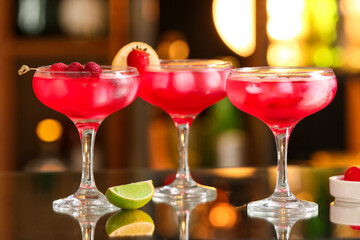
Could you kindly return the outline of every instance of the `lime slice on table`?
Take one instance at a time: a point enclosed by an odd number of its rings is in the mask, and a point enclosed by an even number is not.
[[[143,206],[150,201],[154,193],[154,188],[152,180],[143,181],[139,182],[116,186],[108,188],[105,195],[109,202],[118,207],[122,209],[135,209],[139,208]]]
[[[149,55],[149,61],[150,65],[159,65],[160,63],[159,58],[156,52],[151,46],[146,43],[142,42],[131,42],[121,48],[115,56],[112,63],[113,66],[127,66],[127,59],[130,52],[134,49],[139,48],[145,50]]]
[[[155,227],[154,223],[151,217],[146,213],[140,210],[121,210],[109,217],[106,223],[105,229],[109,237],[114,237],[135,236],[150,236],[153,234]]]

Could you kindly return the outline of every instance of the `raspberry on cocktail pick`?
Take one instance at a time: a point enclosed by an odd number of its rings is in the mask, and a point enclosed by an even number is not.
[[[66,70],[72,72],[72,71],[76,72],[80,72],[84,70],[83,66],[78,62],[74,62],[70,64],[69,64]]]
[[[59,63],[52,64],[50,68],[51,71],[66,71],[67,67],[67,65],[61,62],[57,62]]]
[[[53,71],[66,71],[67,69],[67,65],[61,62],[57,62],[59,63],[55,63],[50,66],[50,70]],[[36,70],[38,68],[31,68],[26,65],[22,65],[22,67],[18,70],[18,74],[21,75],[22,75],[32,70]]]
[[[31,68],[26,65],[22,65],[20,69],[18,71],[18,75],[22,75],[32,70],[36,70],[36,68]]]
[[[102,72],[102,68],[97,64],[94,62],[89,62],[85,65],[84,70],[85,71],[91,72],[92,77],[98,77],[100,76]]]

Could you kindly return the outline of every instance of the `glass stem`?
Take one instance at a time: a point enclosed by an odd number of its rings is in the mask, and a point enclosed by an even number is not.
[[[274,134],[275,136],[277,151],[277,178],[275,191],[273,195],[277,197],[288,197],[292,196],[288,182],[287,175],[287,157],[288,143],[291,129],[289,128],[285,128],[287,129],[283,132]]]
[[[179,167],[176,176],[177,179],[185,180],[186,181],[190,181],[192,180],[189,168],[188,161],[188,137],[190,125],[187,123],[183,123],[179,124],[176,124],[177,129],[178,133],[178,141],[179,161]]]
[[[180,228],[180,233],[179,240],[188,240],[189,238],[189,223],[191,211],[186,210],[184,211],[180,211],[178,212],[178,216]]]
[[[95,227],[96,223],[91,222],[89,223],[82,223],[80,224],[82,235],[82,240],[93,240],[94,238]]]
[[[96,187],[94,177],[93,164],[94,146],[96,131],[95,129],[80,129],[79,131],[81,140],[82,154],[82,173],[80,187],[82,189],[86,188],[87,189],[95,189]]]
[[[290,236],[291,226],[275,226],[275,229],[277,237],[278,240],[288,240]]]

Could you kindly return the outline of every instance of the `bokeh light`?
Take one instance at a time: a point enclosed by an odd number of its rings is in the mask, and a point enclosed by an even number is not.
[[[314,54],[313,61],[316,66],[325,67],[329,67],[333,65],[333,57],[330,49],[326,47],[320,47],[318,48],[317,48]]]
[[[183,40],[180,39],[173,42],[169,45],[169,58],[172,59],[184,59],[188,58],[189,54],[189,47],[187,43]]]
[[[268,19],[267,28],[268,34],[272,39],[281,40],[287,40],[295,38],[301,35],[304,29],[303,26],[304,2],[303,0],[267,0],[267,7]]]
[[[162,35],[158,45],[157,44],[156,51],[160,59],[184,59],[188,58],[190,50],[190,49],[185,36],[182,32],[173,30],[171,30],[166,32]]]
[[[217,203],[211,210],[209,214],[209,219],[211,224],[216,227],[221,228],[231,228],[236,224],[237,218],[237,212],[235,208],[235,207],[228,203],[224,202],[220,203]]]
[[[336,0],[267,0],[267,7],[268,20],[267,25],[267,33],[269,37],[269,45],[267,55],[267,60],[269,65],[275,66],[284,65],[282,66],[296,65],[300,66],[309,65],[314,65],[324,67],[338,67],[342,63],[341,58],[341,48],[338,48],[337,35],[338,9]]]
[[[244,57],[250,56],[255,50],[256,45],[255,22],[255,0],[213,0],[213,18],[215,26],[221,38],[228,47],[237,54]]]
[[[41,121],[40,121],[37,126],[36,129],[36,133],[39,139],[45,142],[53,142],[57,140],[62,136],[63,130],[62,125],[57,120],[51,119],[45,119]]]
[[[268,48],[267,55],[267,60],[270,66],[296,66],[304,65],[305,59],[304,60],[304,55],[301,53],[304,51],[299,44],[295,41],[288,41],[284,42],[280,41],[275,41],[270,43]]]
[[[343,16],[343,33],[342,31],[343,53],[344,58],[343,60],[346,66],[352,69],[360,69],[360,31],[358,31],[358,27],[360,20],[360,0],[340,0],[340,9]]]
[[[346,61],[347,66],[354,69],[360,69],[360,46],[358,47],[353,47],[345,49]]]

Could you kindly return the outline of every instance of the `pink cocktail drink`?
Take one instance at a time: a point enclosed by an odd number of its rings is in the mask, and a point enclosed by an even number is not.
[[[105,212],[112,209],[116,209],[96,187],[93,170],[93,159],[95,135],[99,126],[104,119],[111,114],[129,105],[137,96],[140,77],[136,69],[132,67],[101,67],[93,65],[101,69],[97,72],[85,71],[80,64],[81,70],[77,71],[59,71],[50,70],[50,66],[37,68],[33,78],[33,88],[36,96],[44,105],[65,115],[73,121],[77,128],[80,134],[82,149],[82,173],[80,185],[77,191],[73,194],[65,198],[56,200],[53,203],[54,210],[64,212],[76,210],[85,211],[98,211]]]
[[[233,75],[228,78],[227,84],[228,88],[227,94],[229,98],[234,105],[241,110],[249,114],[258,118],[267,124],[270,128],[281,129],[285,129],[286,127],[293,126],[302,119],[324,108],[331,102],[335,95],[337,86],[335,76],[318,75],[306,77],[306,80],[297,76],[296,78],[288,77],[280,77],[276,76],[272,77],[246,77]]]
[[[82,122],[86,120],[99,123],[109,115],[127,106],[136,98],[139,81],[139,75],[131,71],[120,74],[111,73],[112,70],[104,71],[100,76],[93,76],[88,72],[71,73],[67,72],[47,72],[46,68],[42,68],[33,76],[33,88],[36,96],[44,105],[65,115],[70,118],[73,122]]]
[[[252,202],[247,205],[248,213],[253,216],[264,216],[268,217],[281,216],[290,216],[290,214],[309,214],[313,216],[317,215],[318,207],[316,203],[304,201],[297,198],[291,193],[287,178],[287,150],[289,137],[292,130],[300,120],[326,107],[334,98],[337,88],[337,83],[335,75],[332,70],[327,68],[307,67],[254,67],[252,68],[243,68],[235,69],[230,73],[227,83],[227,92],[229,99],[236,107],[245,112],[260,119],[269,126],[275,137],[277,149],[277,179],[274,193],[269,197],[265,199]]]
[[[160,200],[169,200],[173,199],[190,201],[205,200],[213,199],[216,195],[216,189],[211,187],[203,186],[196,183],[192,178],[189,170],[187,148],[189,127],[197,115],[206,108],[226,97],[226,79],[232,67],[229,62],[217,60],[195,60],[177,60],[161,61],[161,65],[146,67],[141,77],[141,82],[139,92],[139,96],[144,100],[162,109],[170,115],[174,122],[178,130],[179,152],[179,167],[174,182],[166,186],[156,188],[154,198]]]
[[[196,117],[200,112],[224,98],[226,97],[226,86],[225,82],[229,72],[229,68],[210,69],[191,69],[184,65],[180,65],[175,68],[173,64],[168,67],[158,68],[152,67],[143,73],[142,77],[141,86],[139,92],[139,96],[146,101],[162,109],[175,119],[181,121],[181,118],[192,119]]]

